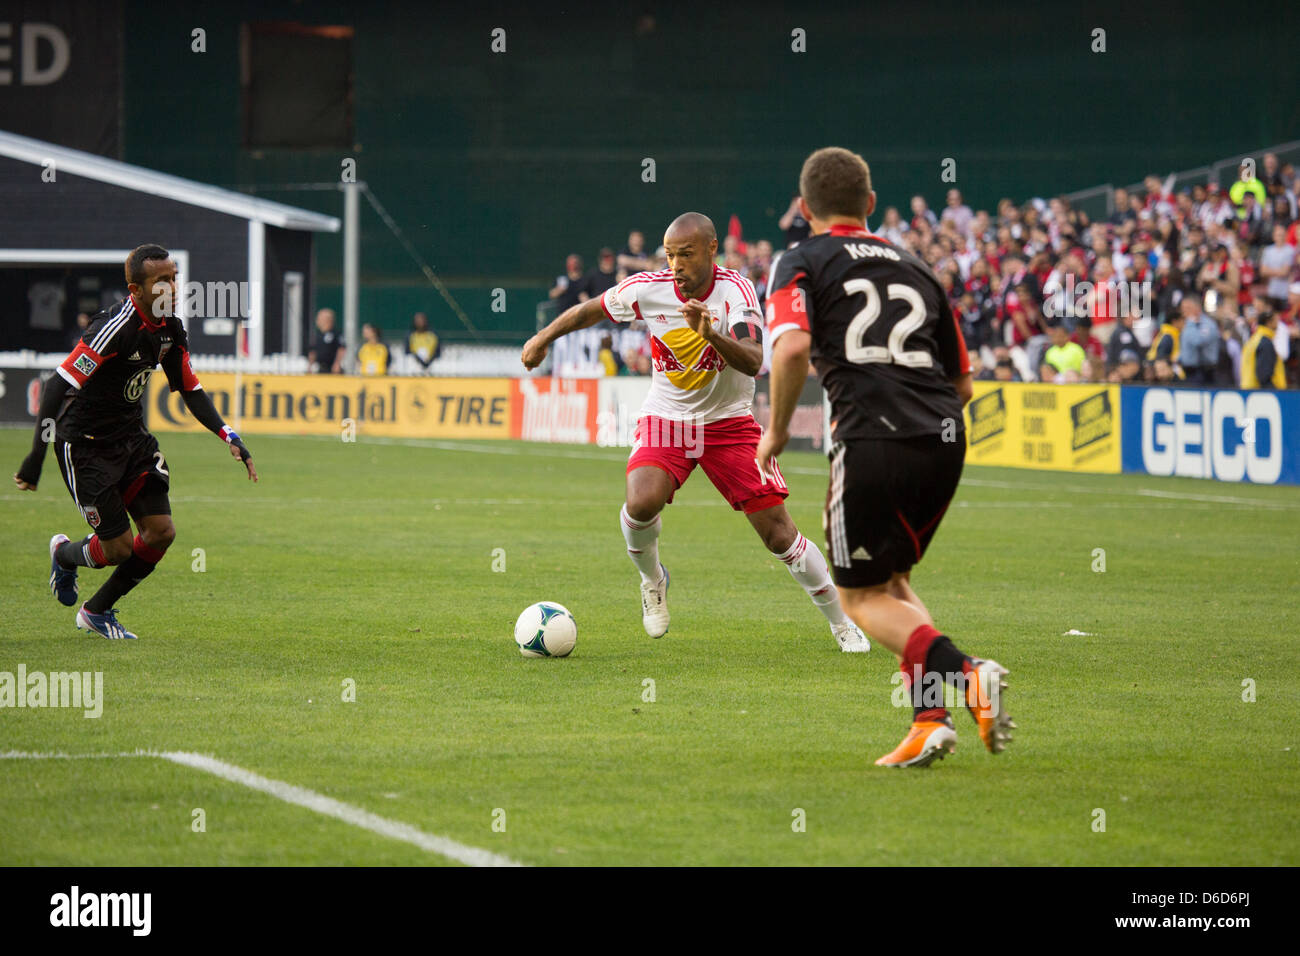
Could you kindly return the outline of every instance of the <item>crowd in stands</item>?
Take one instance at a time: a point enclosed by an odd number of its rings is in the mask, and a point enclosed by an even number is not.
[[[344,370],[346,346],[343,339],[336,329],[336,316],[333,310],[326,308],[318,311],[315,322],[316,327],[308,349],[309,370],[316,373],[339,374]],[[427,317],[424,313],[416,313],[412,319],[411,328],[406,338],[402,354],[406,357],[406,371],[410,374],[432,374],[431,364],[442,353],[438,335],[430,329]],[[368,322],[362,328],[363,341],[357,350],[355,371],[364,376],[378,376],[399,374],[392,349],[384,342],[381,328]]]
[[[1054,382],[1180,383],[1245,388],[1295,386],[1300,339],[1300,273],[1297,268],[1300,187],[1294,167],[1267,153],[1256,177],[1250,164],[1227,190],[1214,183],[1175,190],[1171,180],[1148,175],[1140,191],[1115,190],[1113,214],[1095,222],[1062,197],[1017,204],[1004,198],[994,213],[971,210],[958,189],[948,189],[943,209],[937,216],[921,195],[912,197],[906,219],[895,207],[885,209],[876,233],[924,259],[934,270],[962,327],[978,378]]]
[[[1270,153],[1242,168],[1240,177],[1225,189],[1213,182],[1174,190],[1172,177],[1147,176],[1140,190],[1115,189],[1112,214],[1095,221],[1064,198],[999,201],[996,211],[971,209],[957,188],[949,189],[938,214],[917,194],[905,212],[886,207],[872,231],[927,261],[937,275],[963,331],[977,378],[1012,381],[1192,384],[1244,388],[1296,387],[1300,354],[1300,181],[1293,166]],[[603,292],[631,273],[666,267],[663,248],[648,252],[642,232],[632,232],[622,252],[601,249],[598,268],[585,272],[580,256],[570,255],[550,294],[560,310]],[[644,331],[607,324],[591,329],[590,341],[572,343],[556,374],[601,364],[611,373],[647,374],[649,357]],[[719,248],[717,264],[746,274],[764,300],[774,252],[771,241],[745,242],[734,216]],[[809,226],[799,213],[796,196],[779,220],[783,249],[808,237]]]

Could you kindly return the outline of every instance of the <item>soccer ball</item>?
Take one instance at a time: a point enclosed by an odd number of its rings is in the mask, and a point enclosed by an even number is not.
[[[522,655],[526,657],[564,657],[570,654],[576,643],[576,621],[566,608],[556,602],[539,602],[525,609],[515,624],[514,636]]]

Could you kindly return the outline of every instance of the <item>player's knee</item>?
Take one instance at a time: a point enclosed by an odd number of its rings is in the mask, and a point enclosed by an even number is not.
[[[154,523],[143,529],[141,536],[146,544],[151,548],[164,552],[174,542],[176,535],[176,530],[172,521]]]
[[[626,504],[626,509],[629,517],[638,522],[646,522],[651,521],[658,515],[662,508],[661,504],[650,495],[629,495]]]
[[[113,566],[122,563],[132,554],[132,536],[128,532],[110,539],[99,539],[106,563]]]

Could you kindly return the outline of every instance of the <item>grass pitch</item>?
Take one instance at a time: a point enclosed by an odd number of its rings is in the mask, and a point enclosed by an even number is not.
[[[122,754],[140,750],[197,752],[422,830],[529,864],[771,864],[1296,865],[1299,824],[1300,493],[1295,489],[971,468],[915,582],[941,628],[968,652],[995,658],[1011,669],[1010,709],[1021,729],[1005,755],[985,754],[967,714],[957,712],[958,752],[927,771],[887,771],[870,763],[901,740],[911,713],[890,703],[897,663],[886,651],[844,656],[802,591],[700,473],[665,512],[661,554],[672,573],[670,633],[654,642],[641,632],[637,583],[618,529],[625,451],[562,446],[251,437],[263,481],[254,487],[211,436],[161,436],[171,471],[177,541],[157,572],[118,607],[140,642],[110,642],[81,635],[47,590],[49,535],[85,530],[50,458],[38,493],[0,492],[0,671],[103,671],[105,701],[98,720],[73,709],[0,709],[0,753]],[[152,758],[110,756],[97,759],[0,759],[0,864],[441,864],[445,857],[187,767]],[[578,649],[566,660],[523,660],[510,637],[519,610],[542,598],[568,605],[579,623]],[[815,454],[783,455],[795,521],[817,541],[827,464]],[[27,431],[0,430],[0,458],[15,469],[30,440]],[[83,600],[107,572],[82,571]]]

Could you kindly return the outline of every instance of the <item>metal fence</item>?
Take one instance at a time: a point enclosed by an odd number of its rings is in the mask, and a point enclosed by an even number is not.
[[[1280,167],[1290,163],[1300,169],[1300,140],[1270,146],[1224,158],[1208,164],[1172,174],[1174,192],[1196,185],[1207,185],[1213,182],[1226,189],[1239,175],[1240,166],[1248,158],[1254,159],[1257,172],[1263,168],[1263,156],[1267,153],[1276,154]],[[1114,185],[1108,183],[1062,194],[1074,207],[1086,212],[1091,219],[1106,218],[1114,213]],[[1131,192],[1144,193],[1145,187],[1141,181],[1123,187]],[[1163,182],[1169,178],[1169,174],[1158,174]]]

